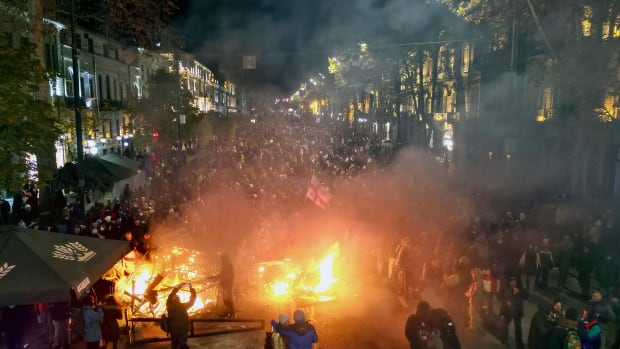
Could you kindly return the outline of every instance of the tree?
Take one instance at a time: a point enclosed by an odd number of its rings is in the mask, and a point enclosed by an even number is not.
[[[179,0],[104,0],[100,1],[84,0],[60,0],[47,6],[59,10],[61,16],[66,17],[71,13],[71,2],[74,2],[77,23],[92,30],[109,35],[119,40],[144,48],[153,48],[160,39],[160,33],[168,24],[179,8]]]
[[[166,146],[172,146],[178,141],[185,141],[199,134],[197,128],[200,120],[197,108],[192,105],[193,97],[190,92],[182,87],[176,72],[171,72],[164,68],[157,71],[149,80],[147,88],[146,98],[132,102],[128,110],[137,129],[146,131],[148,133],[157,132],[160,144]],[[181,115],[185,116],[186,125],[179,125],[178,119]]]
[[[546,153],[547,157],[564,158],[565,168],[556,182],[565,182],[571,194],[581,197],[591,195],[608,195],[611,172],[601,169],[609,166],[610,158],[606,154],[615,152],[613,137],[607,136],[612,124],[606,123],[617,117],[614,109],[620,94],[617,71],[619,65],[620,49],[617,44],[617,32],[619,25],[620,4],[614,0],[569,0],[560,2],[551,0],[537,1],[526,0],[476,1],[442,0],[460,16],[479,25],[488,46],[494,53],[504,51],[511,60],[505,62],[504,72],[513,71],[513,78],[526,84],[509,90],[504,105],[508,107],[508,120],[521,120],[518,125],[512,121],[511,125],[513,131],[523,127],[523,119],[514,116],[531,115],[529,122],[533,122],[534,116],[540,116],[542,120],[555,119],[544,129],[554,137],[550,148],[556,149],[556,153]],[[553,101],[553,116],[532,114],[532,109],[542,109],[540,105],[529,106],[528,100],[543,101],[543,90]],[[535,91],[528,95],[520,95],[520,91]]]
[[[1,1],[0,6],[5,8],[0,13],[0,27],[7,32],[23,35],[22,41],[18,43],[7,33],[0,44],[0,164],[0,190],[14,190],[22,187],[28,178],[28,171],[38,170],[40,178],[51,178],[51,171],[56,167],[49,163],[53,157],[53,144],[60,134],[60,128],[53,115],[51,105],[47,102],[36,98],[39,88],[47,81],[43,67],[36,57],[35,46],[30,42],[27,23],[28,3],[23,1]],[[29,154],[38,156],[39,161],[38,167],[26,161]]]

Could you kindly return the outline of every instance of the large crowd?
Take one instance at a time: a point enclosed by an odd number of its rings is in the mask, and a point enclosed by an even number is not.
[[[184,229],[200,234],[234,235],[236,260],[280,257],[285,252],[277,247],[290,246],[289,235],[277,233],[299,228],[300,213],[311,210],[342,231],[338,238],[346,243],[352,256],[360,257],[363,275],[385,280],[404,303],[410,303],[426,291],[437,290],[448,300],[446,308],[469,331],[493,331],[493,323],[503,323],[497,334],[506,343],[510,324],[515,327],[514,339],[517,347],[543,348],[521,334],[522,302],[533,292],[553,293],[574,279],[578,285],[577,297],[592,306],[572,320],[573,311],[557,310],[557,302],[543,306],[541,318],[550,339],[554,328],[567,321],[597,320],[604,335],[596,348],[618,347],[614,314],[619,313],[617,230],[613,208],[589,210],[569,205],[571,201],[565,196],[545,197],[530,195],[506,197],[452,180],[449,173],[430,156],[387,147],[373,134],[330,119],[292,119],[270,113],[262,119],[238,121],[234,137],[217,136],[209,142],[186,151],[146,149],[130,154],[148,175],[148,181],[136,188],[127,187],[121,196],[107,202],[96,202],[84,211],[81,203],[67,203],[63,197],[54,201],[59,218],[43,225],[37,185],[29,184],[13,197],[12,208],[5,199],[0,200],[1,223],[97,238],[126,240],[140,253],[148,257],[156,245],[153,241],[159,230]],[[325,211],[314,207],[305,199],[309,180],[314,174],[334,195]],[[557,270],[559,277],[551,283],[549,275]],[[371,255],[360,246],[372,246]],[[601,309],[612,309],[607,317]]]

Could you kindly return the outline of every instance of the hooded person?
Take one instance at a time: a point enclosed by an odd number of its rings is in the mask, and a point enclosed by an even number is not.
[[[273,331],[271,334],[271,340],[272,344],[271,348],[276,349],[289,349],[290,345],[287,337],[280,334],[281,331],[290,330],[291,326],[290,325],[289,316],[286,314],[280,314],[278,318],[278,322],[274,325],[272,322],[273,327]]]
[[[406,323],[405,330],[405,335],[409,342],[411,349],[423,349],[427,347],[430,334],[433,332],[431,317],[430,318],[431,311],[431,307],[429,303],[425,301],[420,301],[417,306],[416,313],[409,316]]]
[[[542,302],[538,304],[538,309],[531,319],[527,342],[530,349],[544,349],[548,348],[550,340],[551,332],[555,326],[554,322],[550,321],[549,314],[549,308],[546,302]]]
[[[290,347],[290,349],[312,349],[313,344],[318,342],[318,336],[313,325],[306,321],[306,317],[303,311],[304,310],[296,309],[293,317],[295,321],[290,327],[278,326],[278,323],[273,319],[271,323],[275,331],[288,339]]]

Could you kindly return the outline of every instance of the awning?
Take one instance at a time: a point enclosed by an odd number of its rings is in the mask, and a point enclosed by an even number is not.
[[[86,189],[98,190],[104,192],[111,190],[115,182],[135,175],[138,171],[121,165],[95,157],[88,157],[83,160],[84,181],[84,185]],[[67,163],[65,166],[59,169],[54,173],[51,185],[53,191],[65,189],[74,190],[78,189],[78,182],[77,165],[73,163]]]

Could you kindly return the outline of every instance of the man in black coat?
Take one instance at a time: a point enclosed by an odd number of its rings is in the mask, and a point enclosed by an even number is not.
[[[508,340],[508,329],[511,322],[514,322],[514,328],[515,342],[518,349],[524,348],[522,337],[522,332],[521,321],[524,314],[523,300],[527,299],[527,293],[519,283],[515,276],[510,276],[509,278],[507,287],[503,289],[500,295],[501,304],[500,315],[503,319],[504,327],[503,326],[502,342],[506,343]]]
[[[221,253],[220,258],[221,264],[219,273],[209,278],[209,281],[219,281],[219,291],[221,294],[224,305],[226,309],[225,310],[224,316],[230,318],[235,316],[235,310],[233,300],[234,269],[231,261],[226,253]]]
[[[425,341],[420,335],[422,329],[431,325],[430,318],[431,307],[429,303],[425,301],[420,301],[418,304],[417,309],[415,314],[409,316],[406,323],[405,330],[405,334],[410,344],[411,349],[424,349],[426,345]]]
[[[530,323],[530,328],[528,336],[528,349],[547,349],[549,345],[552,330],[560,320],[560,318],[553,316],[554,312],[553,309],[550,310],[547,304],[541,302],[538,306],[538,311],[533,316]],[[559,302],[554,302],[553,308]]]

